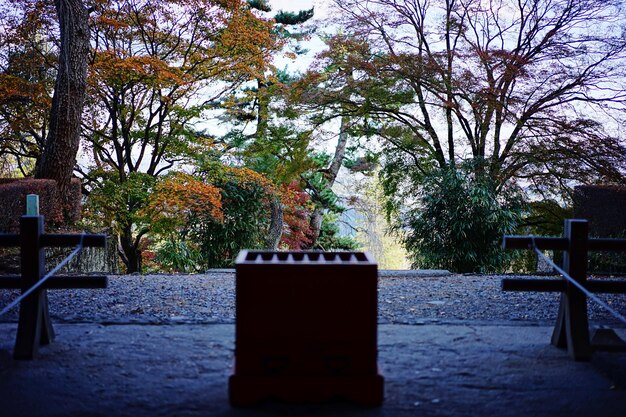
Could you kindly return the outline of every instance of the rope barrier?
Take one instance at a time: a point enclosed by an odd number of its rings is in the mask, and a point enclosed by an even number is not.
[[[76,248],[62,261],[54,268],[50,271],[31,287],[8,305],[0,312],[0,317],[4,315],[23,301],[27,297],[40,287],[51,277],[55,274],[68,263],[77,255],[82,251],[83,247],[83,240],[85,235],[83,232],[80,236],[80,241]]]
[[[626,318],[594,294],[589,291],[581,284],[570,276],[567,272],[557,265],[540,251],[536,245],[535,241],[535,237],[530,235],[532,248],[537,254],[540,257],[551,266],[569,282],[591,299],[605,309],[621,322],[626,325]]]

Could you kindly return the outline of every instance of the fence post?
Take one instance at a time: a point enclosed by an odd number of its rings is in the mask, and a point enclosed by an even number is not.
[[[589,327],[587,315],[587,296],[572,284],[567,282],[565,291],[561,293],[561,296],[557,321],[552,337],[552,344],[561,348],[567,347],[569,354],[576,360],[590,360],[592,352],[589,334]],[[565,223],[565,236],[568,241],[568,249],[564,252],[563,268],[573,279],[584,286],[587,279],[588,225],[587,220],[569,219]]]
[[[39,345],[49,344],[54,338],[54,331],[48,315],[48,302],[46,289],[40,288],[24,299],[20,305],[19,321],[14,354],[14,359],[32,359]],[[26,215],[21,217],[20,224],[21,271],[22,279],[22,292],[26,291],[41,279],[45,272],[45,251],[41,244],[41,236],[44,232],[44,217],[39,215]]]

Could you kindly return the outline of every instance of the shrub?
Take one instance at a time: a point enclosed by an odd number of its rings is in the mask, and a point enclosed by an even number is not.
[[[328,212],[323,215],[320,233],[315,245],[314,249],[327,250],[345,250],[352,251],[358,249],[360,245],[355,238],[348,236],[341,236],[339,226],[337,225],[338,215],[332,212]]]
[[[283,185],[280,191],[281,203],[283,206],[283,217],[284,221],[283,228],[283,232],[279,246],[280,248],[292,250],[300,250],[310,246],[312,241],[311,234],[310,216],[314,206],[309,195],[299,187],[295,181],[287,185]]]
[[[418,208],[409,211],[405,214],[402,226],[406,229],[404,243],[410,255],[414,268],[441,268],[456,272],[492,272],[502,270],[512,257],[511,252],[505,252],[501,247],[502,236],[513,232],[519,222],[522,205],[517,190],[502,191],[497,195],[494,185],[486,176],[478,174],[474,165],[465,165],[459,168],[452,167],[434,172],[424,177],[421,187],[421,194]]]
[[[269,203],[268,198],[274,192],[272,183],[262,175],[246,168],[223,167],[217,172],[209,172],[205,173],[207,181],[210,181],[221,190],[222,204],[224,216],[222,222],[211,218],[201,222],[198,218],[192,219],[193,229],[192,234],[201,249],[207,268],[224,267],[232,266],[237,255],[242,249],[258,249],[264,246],[264,239],[270,223]]]
[[[240,250],[262,248],[270,219],[268,207],[268,199],[274,191],[273,184],[263,176],[249,169],[229,167],[217,164],[196,175],[174,173],[157,185],[144,214],[151,219],[152,232],[160,237],[155,260],[167,270],[181,272],[198,272],[208,268],[231,267]]]

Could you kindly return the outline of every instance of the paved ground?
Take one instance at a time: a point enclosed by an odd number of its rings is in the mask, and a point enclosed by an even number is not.
[[[513,323],[497,325],[466,322],[457,324],[417,325],[384,324],[379,326],[379,362],[385,378],[385,402],[381,408],[363,408],[340,402],[320,405],[299,406],[268,402],[252,409],[233,409],[228,404],[227,382],[232,366],[234,328],[233,324],[172,324],[168,325],[130,324],[107,325],[82,323],[56,324],[57,339],[54,344],[41,350],[39,358],[33,361],[13,361],[11,357],[16,327],[14,323],[0,323],[0,417],[41,416],[87,417],[94,416],[171,416],[184,417],[231,416],[235,417],[278,416],[451,416],[511,416],[624,417],[626,413],[626,353],[597,353],[590,363],[574,363],[564,352],[549,345],[550,327]],[[626,328],[618,331],[626,338]]]
[[[104,416],[168,417],[347,416],[371,417],[440,416],[454,417],[493,416],[626,417],[626,353],[597,353],[590,363],[574,363],[566,353],[548,344],[558,305],[558,294],[503,293],[500,288],[501,277],[412,271],[381,271],[378,296],[379,328],[379,363],[385,379],[385,402],[381,408],[368,409],[345,403],[299,406],[269,402],[248,410],[229,407],[227,385],[233,362],[234,328],[234,275],[231,269],[198,275],[112,276],[106,290],[50,290],[50,307],[57,334],[56,343],[40,351],[40,357],[33,361],[12,361],[17,311],[0,318],[0,417],[85,417]],[[617,324],[590,302],[591,324]],[[606,296],[604,300],[618,310],[626,313],[626,296]],[[17,297],[18,291],[1,291],[0,307]],[[626,339],[626,327],[618,331]]]

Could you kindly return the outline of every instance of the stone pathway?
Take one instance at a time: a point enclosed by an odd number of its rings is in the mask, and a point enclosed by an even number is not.
[[[166,324],[185,323],[189,324],[234,323],[235,279],[233,270],[213,270],[206,274],[180,275],[110,276],[108,288],[96,290],[88,289],[49,290],[51,316],[55,323],[91,323],[124,324],[135,323]],[[501,275],[469,275],[451,274],[444,271],[380,271],[378,298],[379,324],[411,324],[471,322],[504,323],[519,321],[527,324],[552,325],[557,315],[559,295],[554,293],[501,292]],[[590,322],[604,324],[615,324],[615,319],[596,305],[589,303]],[[601,294],[602,299],[626,315],[626,296],[619,294]],[[19,291],[0,290],[0,308],[8,304],[19,295]],[[0,318],[0,322],[16,322],[17,308]]]

